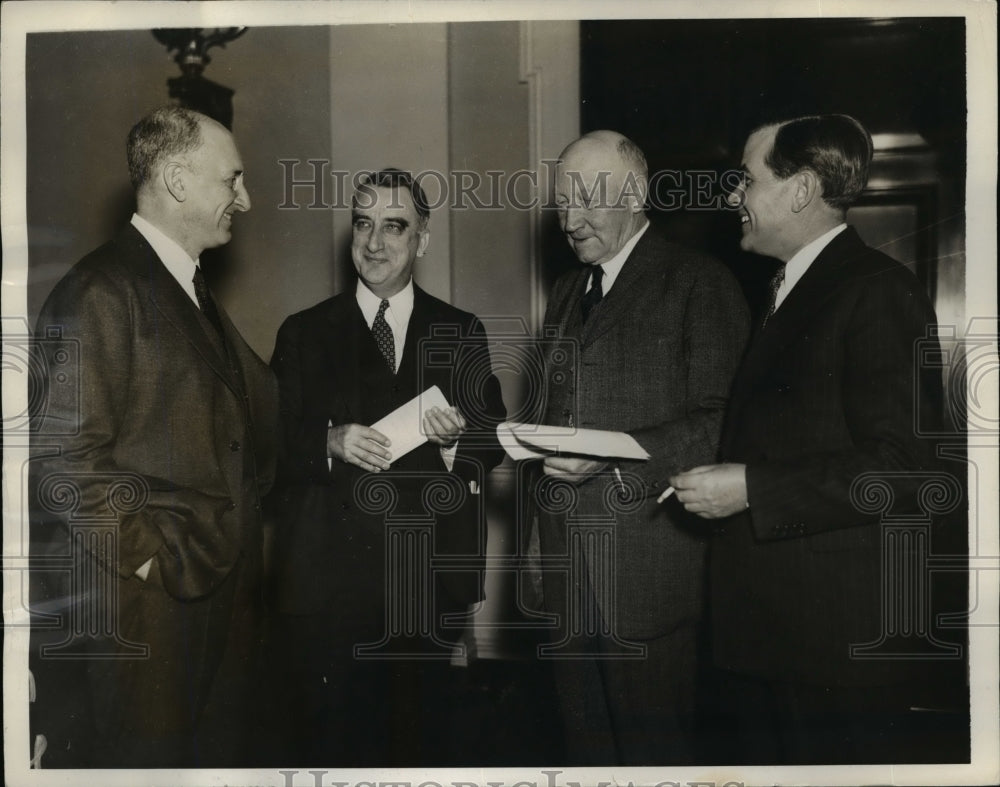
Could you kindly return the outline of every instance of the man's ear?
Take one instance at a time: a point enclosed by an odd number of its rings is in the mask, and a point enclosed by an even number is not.
[[[161,174],[164,185],[169,194],[178,202],[184,202],[186,198],[185,168],[181,163],[174,161],[170,161],[164,167]]]
[[[797,214],[810,205],[813,201],[822,197],[822,185],[816,173],[809,169],[804,169],[792,176],[793,185],[792,196],[792,211]]]
[[[426,250],[429,244],[429,230],[425,229],[419,231],[419,240],[416,255],[418,258],[424,256]]]

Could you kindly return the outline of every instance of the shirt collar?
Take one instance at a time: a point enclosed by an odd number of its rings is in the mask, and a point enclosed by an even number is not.
[[[404,288],[389,298],[389,307],[386,313],[386,317],[390,324],[396,323],[394,327],[402,328],[407,325],[413,310],[414,296],[414,289],[412,276]],[[356,286],[356,300],[370,329],[378,312],[382,299],[370,291],[362,280],[358,279]]]
[[[650,225],[647,219],[644,226],[633,235],[624,245],[616,255],[606,262],[599,264],[604,273],[602,281],[602,291],[605,297],[613,285],[630,254]],[[588,282],[587,289],[591,286]]]
[[[144,237],[163,264],[178,283],[196,305],[198,301],[193,282],[194,275],[198,260],[193,260],[179,244],[150,222],[135,212],[130,220],[132,225]]]
[[[785,266],[785,277],[779,288],[776,299],[776,307],[780,304],[795,285],[802,277],[818,256],[835,237],[847,227],[846,223],[841,223],[815,239],[799,250],[788,262]]]

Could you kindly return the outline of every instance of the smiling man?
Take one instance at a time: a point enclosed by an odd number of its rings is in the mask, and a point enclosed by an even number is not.
[[[407,172],[390,169],[366,175],[353,199],[351,255],[358,277],[355,287],[288,318],[279,330],[272,365],[279,378],[285,450],[281,466],[283,523],[278,536],[277,584],[282,670],[289,674],[290,759],[342,766],[440,766],[461,762],[462,753],[448,750],[463,674],[449,663],[451,647],[462,635],[461,613],[483,597],[481,565],[485,559],[484,477],[503,457],[494,429],[506,417],[498,382],[492,373],[485,333],[478,318],[429,295],[413,283],[413,270],[429,246],[429,211],[423,190]],[[451,406],[432,409],[420,426],[429,441],[404,456],[372,425],[434,384]],[[433,533],[416,566],[389,561],[393,522],[428,523]],[[464,570],[431,570],[429,560],[462,556]],[[373,658],[356,657],[355,646],[385,644]],[[389,495],[395,503],[381,511],[371,496]],[[387,621],[398,611],[410,622],[397,628]],[[376,473],[381,491],[363,492]],[[429,582],[421,591],[421,571]]]
[[[172,106],[141,119],[128,134],[127,158],[138,209],[120,235],[80,261],[55,287],[38,318],[40,367],[45,373],[35,406],[32,481],[36,492],[33,542],[47,537],[49,551],[72,554],[80,577],[92,577],[108,594],[98,611],[79,583],[72,588],[77,623],[97,613],[80,659],[41,658],[35,664],[38,693],[35,732],[48,738],[45,766],[146,767],[236,766],[250,757],[251,694],[259,679],[263,542],[260,500],[273,479],[277,423],[277,387],[272,373],[247,345],[205,284],[198,259],[203,251],[229,242],[234,214],[251,209],[241,159],[231,134],[213,119]],[[79,386],[66,385],[65,366],[43,348],[52,331],[79,347]],[[113,524],[113,542],[91,542],[92,552],[80,552],[79,522]],[[50,632],[42,625],[34,641],[51,645],[71,631]],[[74,487],[77,507],[68,512],[55,490]],[[59,574],[39,572],[40,583],[57,595]],[[83,694],[79,709],[70,699]]]
[[[559,348],[546,357],[548,387],[542,424],[629,432],[651,456],[648,462],[609,463],[584,457],[556,456],[546,459],[537,495],[540,545],[553,570],[543,571],[544,607],[559,618],[553,658],[570,765],[655,765],[693,763],[697,755],[694,736],[694,698],[703,597],[706,539],[688,529],[684,513],[675,503],[656,504],[669,476],[694,462],[714,460],[731,382],[747,339],[748,317],[743,297],[732,275],[715,259],[666,241],[644,216],[648,167],[639,147],[614,131],[595,131],[574,142],[562,153],[556,170],[555,195],[560,227],[582,265],[555,283],[545,315],[546,333],[576,345],[568,368]],[[569,577],[559,562],[567,557],[582,570]],[[604,535],[580,527],[588,521],[611,528]],[[573,501],[571,510],[550,504],[559,498]],[[572,493],[557,490],[560,483],[573,485]],[[620,497],[618,488],[627,485],[633,492]]]
[[[892,579],[882,571],[883,545],[879,517],[860,508],[851,484],[866,475],[877,478],[894,503],[893,516],[918,512],[916,489],[934,467],[933,442],[919,435],[917,423],[936,433],[942,418],[942,381],[937,367],[917,368],[917,342],[927,342],[936,317],[922,286],[905,267],[864,243],[845,221],[847,209],[864,189],[873,152],[871,137],[858,120],[841,114],[797,118],[763,126],[749,135],[743,154],[743,183],[729,198],[742,223],[742,249],[781,260],[770,303],[736,379],[722,442],[723,464],[697,466],[670,479],[686,509],[717,524],[711,555],[712,642],[725,716],[733,725],[731,761],[777,764],[900,762],[915,754],[906,733],[921,724],[909,710],[914,701],[913,660],[854,657],[851,647],[878,641],[884,632],[882,591]]]

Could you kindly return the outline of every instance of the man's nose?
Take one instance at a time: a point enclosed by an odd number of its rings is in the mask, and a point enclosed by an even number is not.
[[[583,213],[579,208],[571,207],[566,207],[564,214],[564,231],[568,233],[572,232],[579,228],[583,223]]]
[[[381,233],[374,227],[369,230],[366,244],[366,249],[374,252],[381,248],[382,242]]]
[[[251,206],[251,201],[247,190],[244,184],[240,182],[237,192],[237,196],[234,204],[237,209],[244,212],[250,210]]]
[[[729,206],[735,208],[742,207],[744,200],[744,193],[742,187],[736,187],[729,192],[726,196],[726,201]]]

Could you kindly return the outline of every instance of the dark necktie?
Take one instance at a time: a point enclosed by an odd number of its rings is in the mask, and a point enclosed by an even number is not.
[[[224,336],[223,328],[221,319],[213,300],[200,266],[196,266],[193,282],[199,306],[202,312],[219,334],[220,336]]]
[[[385,313],[389,305],[388,300],[383,299],[372,325],[372,332],[377,344],[389,367],[390,373],[395,373],[395,358],[394,337],[385,317]]]
[[[602,300],[603,296],[602,280],[604,273],[603,269],[601,265],[593,265],[591,271],[591,287],[584,295],[581,301],[582,313],[583,321],[586,322],[593,308]]]
[[[778,291],[785,278],[785,264],[782,264],[774,274],[769,284],[769,294],[768,307],[761,325],[762,330],[765,327],[768,321],[773,315],[776,309],[776,302]]]

